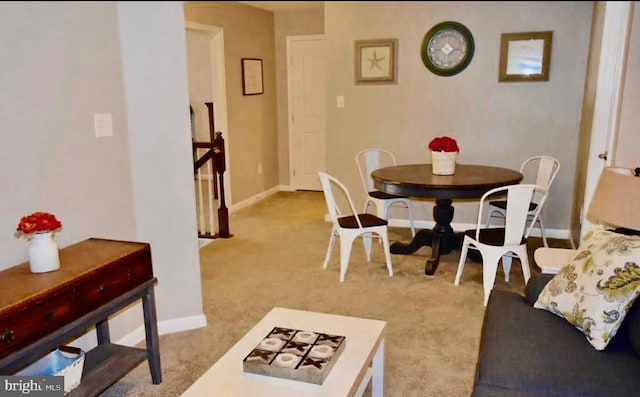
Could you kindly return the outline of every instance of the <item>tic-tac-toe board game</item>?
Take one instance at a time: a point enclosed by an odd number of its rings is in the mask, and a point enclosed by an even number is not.
[[[275,327],[243,360],[244,371],[252,373],[318,384],[322,384],[344,348],[345,344],[345,337],[341,336],[279,327]]]

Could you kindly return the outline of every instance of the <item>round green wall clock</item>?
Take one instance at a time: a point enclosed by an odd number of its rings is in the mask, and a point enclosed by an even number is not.
[[[432,73],[442,76],[453,76],[463,71],[470,63],[474,53],[475,46],[473,36],[467,27],[460,23],[453,21],[447,21],[436,24],[426,34],[423,39],[421,47],[421,57],[424,64]]]

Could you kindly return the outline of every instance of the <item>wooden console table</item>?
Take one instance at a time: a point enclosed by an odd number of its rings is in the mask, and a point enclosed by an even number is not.
[[[97,336],[98,346],[86,353],[81,384],[67,396],[96,396],[146,359],[149,364],[152,382],[158,385],[162,380],[154,292],[154,284],[158,281],[153,275],[150,245],[146,243],[130,242],[91,238],[60,250],[61,269],[47,273],[31,273],[27,262],[0,272],[0,375],[10,375],[47,354],[59,346],[79,336],[95,325]],[[147,349],[132,348],[111,343],[107,318],[139,299],[142,299]]]

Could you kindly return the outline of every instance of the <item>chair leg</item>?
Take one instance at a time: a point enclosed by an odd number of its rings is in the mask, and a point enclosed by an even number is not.
[[[384,253],[385,257],[385,261],[388,271],[389,276],[393,276],[393,270],[391,261],[390,250],[390,246],[388,238],[388,234],[386,228],[378,234],[380,235],[383,245]]]
[[[375,207],[376,207],[376,214],[377,212],[377,205],[372,200],[368,199],[367,199],[364,206],[363,213],[367,213],[369,206],[372,205]]]
[[[382,219],[388,220],[387,219],[388,213],[388,207],[387,202],[383,201],[378,201],[377,205],[376,206],[376,216]]]
[[[494,285],[497,272],[498,263],[502,255],[494,252],[483,252],[483,270],[482,268],[483,276],[483,281],[484,299],[483,303],[486,308],[488,302],[489,296]]]
[[[415,237],[415,230],[413,217],[412,206],[410,201],[408,201],[407,208],[408,213],[409,217],[410,225],[412,236],[413,237]]]
[[[346,274],[349,262],[351,249],[355,236],[348,234],[342,234],[340,237],[340,282],[344,282],[345,274]]]
[[[373,204],[375,208],[375,215],[380,218],[385,219],[383,213],[384,215],[385,208],[385,204],[380,202],[381,201],[374,201],[370,199],[366,201],[368,202],[367,203]],[[382,243],[382,239],[378,239],[378,243]],[[368,209],[368,204],[367,207]],[[366,209],[365,212],[366,214]]]
[[[371,255],[372,235],[374,233],[364,233],[362,236],[365,254],[367,262],[371,262]]]
[[[526,245],[523,245],[514,250],[515,254],[519,257],[521,264],[523,274],[524,284],[526,285],[531,276],[530,267],[528,259],[528,255]]]
[[[458,286],[462,275],[469,247],[469,242],[467,237],[465,236],[461,250],[459,263],[454,283],[454,285]]]
[[[511,253],[506,253],[506,254],[502,256],[502,263],[505,281],[505,282],[509,282],[509,279],[512,261],[513,258]]]
[[[333,249],[336,236],[337,232],[334,228],[331,233],[331,236],[329,241],[329,245],[326,253],[325,258],[323,265],[323,269],[326,269],[330,260],[331,254]]]
[[[389,219],[389,215],[388,213],[391,206],[395,204],[401,204],[407,209],[410,226],[411,231],[412,235],[412,238],[415,237],[415,229],[413,219],[413,214],[411,204],[409,200],[405,201],[396,201],[395,203],[385,204],[384,215],[385,216],[379,216],[388,221]]]
[[[538,217],[536,221],[540,230],[543,242],[544,247],[547,248],[548,248],[548,243],[545,229],[542,221],[540,217]]]

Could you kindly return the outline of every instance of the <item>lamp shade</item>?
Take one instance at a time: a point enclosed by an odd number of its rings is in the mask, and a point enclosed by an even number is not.
[[[622,168],[605,168],[600,176],[597,186],[592,198],[587,215],[590,221],[607,225],[635,230],[640,230],[640,178],[633,175],[630,169]]]

